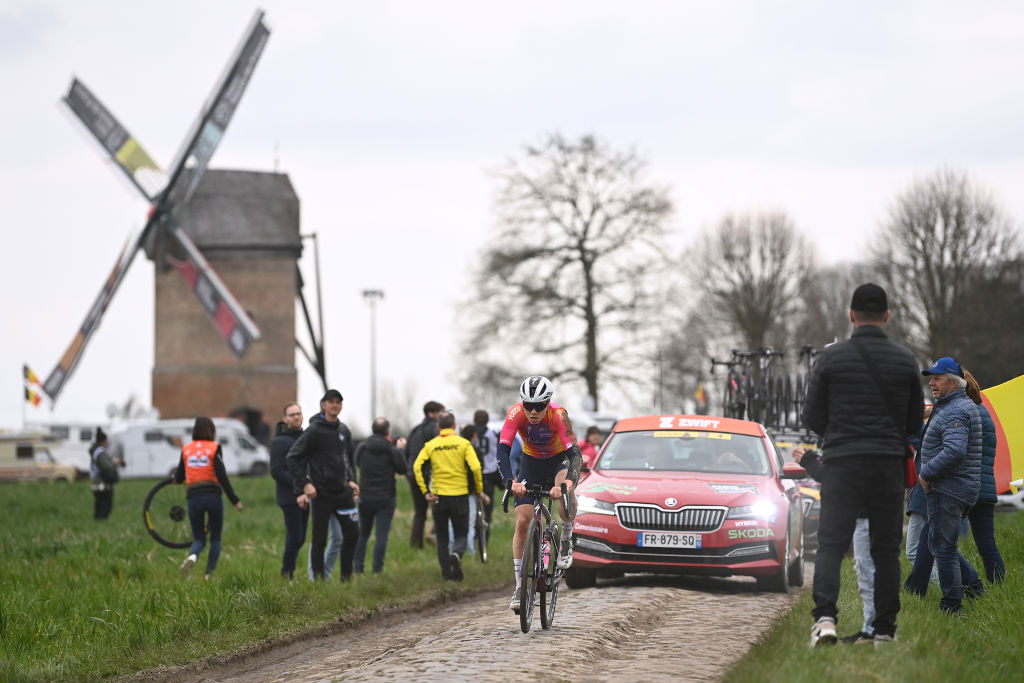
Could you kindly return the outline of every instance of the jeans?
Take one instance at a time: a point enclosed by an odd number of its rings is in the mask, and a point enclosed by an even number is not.
[[[432,506],[432,511],[435,527],[436,544],[439,563],[444,577],[451,578],[450,567],[450,554],[457,554],[461,558],[466,551],[469,516],[468,512],[469,508],[468,495],[458,496],[439,496],[439,501]],[[453,549],[449,552],[449,520],[452,524],[454,540]]]
[[[927,495],[929,526],[928,544],[938,566],[940,587],[942,591],[940,606],[943,611],[949,613],[957,613],[961,610],[964,591],[964,581],[975,582],[971,577],[962,574],[958,542],[961,524],[969,508],[966,504],[956,499],[933,490]]]
[[[857,576],[859,593],[862,601],[863,621],[861,631],[868,634],[874,635],[874,628],[873,623],[875,618],[874,595],[874,564],[870,552],[870,540],[869,523],[867,518],[857,518],[853,539],[854,568]]]
[[[926,515],[910,512],[907,529],[906,550],[907,557],[912,566],[915,565],[918,549],[922,534],[922,531],[926,529],[927,519]],[[937,583],[938,581],[938,575],[937,568],[934,564],[930,562],[931,568],[930,580]],[[927,587],[925,585],[923,591],[926,591]],[[924,537],[927,538],[926,532]]]
[[[298,552],[305,541],[309,515],[308,505],[305,509],[300,508],[296,502],[280,506],[283,513],[286,533],[284,551],[281,570],[281,575],[289,578],[293,578],[297,562]]]
[[[221,538],[224,516],[222,495],[218,492],[193,497],[187,499],[189,519],[194,540],[190,548],[190,554],[199,555],[206,544],[207,532],[210,537],[210,546],[205,573],[212,573],[216,567],[221,549]]]
[[[967,512],[973,537],[985,568],[986,578],[990,583],[1001,582],[1006,572],[1005,566],[994,537],[994,525],[993,521],[995,504],[991,503],[984,503],[978,502]]]
[[[376,534],[372,568],[374,573],[381,572],[383,568],[390,528],[396,507],[396,497],[373,501],[360,501],[358,506],[359,512],[359,536],[354,553],[354,572],[363,574],[368,541],[376,524]]]
[[[410,477],[409,480],[414,512],[411,527],[411,534],[410,543],[412,548],[422,549],[424,541],[424,531],[428,504],[414,477]]]
[[[930,524],[926,521],[921,530],[919,542],[913,567],[904,584],[904,589],[922,598],[926,596],[929,580],[938,582],[938,570],[931,550],[929,546]],[[976,596],[984,592],[984,587],[974,568],[962,554],[958,552],[958,563],[960,567],[961,576],[964,580],[964,585]]]
[[[359,533],[358,513],[343,515],[337,514],[338,500],[319,496],[311,502],[313,523],[309,562],[311,580],[320,577],[329,580],[340,553],[341,581],[348,580],[353,570],[353,561]],[[327,544],[328,530],[330,531],[330,545]]]
[[[843,557],[852,540],[858,517],[866,516],[868,520],[871,558],[875,566],[874,587],[874,631],[876,635],[894,635],[899,608],[900,572],[899,552],[902,540],[902,526],[904,491],[902,462],[897,457],[875,456],[847,456],[827,460],[822,470],[821,509],[818,536],[819,540],[813,585],[814,606],[812,613],[815,619],[826,617],[837,621],[838,613],[837,603],[840,586],[840,570]]]

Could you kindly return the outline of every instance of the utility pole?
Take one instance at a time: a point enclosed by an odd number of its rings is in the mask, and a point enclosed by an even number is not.
[[[370,308],[370,374],[371,378],[370,409],[370,427],[377,416],[377,405],[376,407],[377,393],[376,358],[376,303],[384,298],[384,291],[379,289],[364,289],[362,294]]]

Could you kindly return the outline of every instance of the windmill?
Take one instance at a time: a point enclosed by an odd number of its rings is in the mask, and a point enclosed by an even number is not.
[[[260,339],[259,328],[214,271],[201,251],[177,222],[204,175],[210,160],[236,109],[269,37],[263,11],[257,11],[183,142],[168,171],[164,172],[139,143],[79,79],[74,78],[63,101],[151,206],[144,227],[126,243],[107,279],[71,343],[43,384],[43,389],[54,404],[83,356],[84,350],[137,253],[144,249],[156,258],[162,257],[174,266],[195,296],[220,337],[237,359],[241,358],[253,343]],[[322,344],[313,339],[320,371],[323,365]]]

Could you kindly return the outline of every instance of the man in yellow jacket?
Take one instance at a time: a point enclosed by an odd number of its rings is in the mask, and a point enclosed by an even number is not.
[[[417,484],[432,507],[439,563],[445,580],[461,581],[463,577],[461,561],[466,550],[469,520],[469,480],[467,476],[467,465],[472,474],[475,496],[483,492],[481,466],[473,445],[455,432],[455,418],[451,412],[444,411],[438,414],[439,435],[426,443],[414,461],[413,468]],[[453,551],[449,554],[449,520],[455,537]],[[424,464],[430,462],[431,481],[426,481],[423,470]]]

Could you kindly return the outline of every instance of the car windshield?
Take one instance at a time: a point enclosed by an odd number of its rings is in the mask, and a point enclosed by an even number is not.
[[[703,472],[766,475],[772,472],[763,439],[754,436],[725,433],[658,430],[613,433],[603,451],[595,469],[600,470],[636,470],[678,472]]]

